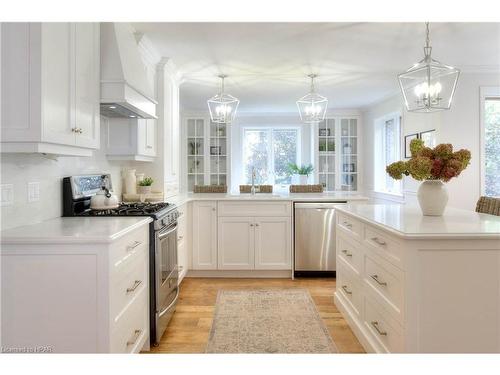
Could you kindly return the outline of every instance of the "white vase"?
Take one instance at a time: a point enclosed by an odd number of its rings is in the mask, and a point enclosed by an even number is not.
[[[307,185],[308,179],[308,175],[299,175],[299,184],[302,185]]]
[[[137,187],[136,170],[134,169],[130,169],[132,170],[127,170],[126,173],[124,180],[125,180],[125,192],[128,194],[135,194],[137,193],[136,189]]]
[[[448,194],[447,189],[445,185],[442,181],[438,180],[427,180],[422,182],[417,191],[417,196],[423,215],[428,216],[442,216],[447,204],[448,200]]]

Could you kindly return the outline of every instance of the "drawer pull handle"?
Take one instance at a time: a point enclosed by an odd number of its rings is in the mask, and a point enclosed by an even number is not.
[[[378,275],[371,275],[371,278],[376,281],[379,285],[386,286],[387,286],[387,282],[383,282],[379,280]]]
[[[379,245],[383,246],[386,245],[386,242],[382,240],[381,240],[377,237],[372,237],[371,240],[375,242]]]
[[[131,288],[127,288],[126,292],[127,294],[135,291],[139,286],[142,282],[141,280],[135,280],[134,284]]]
[[[352,295],[352,291],[349,291],[347,286],[345,285],[343,285],[342,288],[346,294],[351,295]]]
[[[178,239],[178,241],[181,241],[183,238],[183,236],[179,236]]]
[[[127,251],[131,251],[133,250],[140,245],[141,245],[141,242],[137,241],[133,241],[135,242],[131,245],[127,246]]]
[[[381,331],[378,326],[379,323],[376,321],[372,321],[371,324],[378,333],[379,335],[383,336],[387,336],[387,332],[385,331]]]
[[[352,257],[353,255],[354,254],[350,253],[346,250],[342,250],[342,254],[343,253],[348,257]]]
[[[128,346],[133,345],[136,343],[142,332],[142,330],[135,330],[132,339],[133,340],[127,341],[126,345]]]
[[[343,225],[350,229],[352,228],[352,224],[346,221],[345,222],[344,220]]]

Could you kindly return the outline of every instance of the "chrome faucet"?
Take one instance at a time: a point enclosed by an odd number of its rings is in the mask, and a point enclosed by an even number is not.
[[[256,174],[255,169],[256,168],[252,167],[252,175],[251,184],[252,182],[251,190],[251,194],[254,195],[256,194],[256,189],[255,184]]]

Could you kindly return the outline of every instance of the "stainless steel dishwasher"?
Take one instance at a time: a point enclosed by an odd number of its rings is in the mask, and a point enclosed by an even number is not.
[[[298,277],[303,276],[335,276],[336,264],[335,244],[336,240],[335,232],[335,217],[334,219],[335,206],[347,202],[343,201],[337,202],[294,203],[294,275]]]

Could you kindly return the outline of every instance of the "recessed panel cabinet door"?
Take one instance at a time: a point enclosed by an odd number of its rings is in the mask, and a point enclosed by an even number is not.
[[[214,201],[198,201],[193,203],[193,217],[192,215],[193,231],[192,268],[195,270],[213,270],[217,269],[217,203]]]
[[[218,223],[218,269],[223,270],[243,270],[254,269],[254,219],[250,217],[220,217]]]
[[[76,140],[77,146],[93,148],[98,148],[99,144],[99,97],[100,93],[99,88],[100,83],[99,68],[99,24],[86,22],[84,23],[75,23],[74,39],[75,51],[75,126],[78,130]]]
[[[73,49],[73,24],[69,23],[42,23],[42,75],[43,141],[51,143],[70,145],[74,145],[76,133],[72,130],[75,126],[74,112],[72,109],[74,104],[73,65],[74,54]]]
[[[288,217],[259,217],[255,219],[255,269],[266,270],[272,270],[291,269],[291,219]]]

